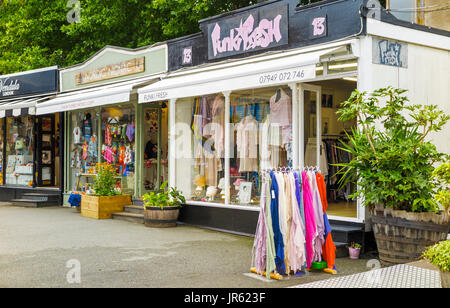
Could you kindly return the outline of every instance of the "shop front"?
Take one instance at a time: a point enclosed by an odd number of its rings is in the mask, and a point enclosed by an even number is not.
[[[200,21],[201,33],[169,42],[169,73],[160,82],[139,89],[139,103],[143,105],[165,102],[169,105],[169,184],[181,190],[188,201],[181,215],[181,221],[193,225],[243,234],[254,234],[260,209],[261,183],[266,172],[277,170],[318,170],[325,178],[329,207],[327,212],[331,222],[344,226],[335,230],[367,230],[369,225],[368,214],[359,201],[348,198],[357,183],[340,186],[337,164],[348,161],[352,158],[339,148],[358,123],[339,121],[337,112],[341,102],[346,101],[354,90],[373,91],[391,79],[380,72],[391,70],[399,79],[399,86],[414,91],[414,82],[398,77],[407,74],[408,48],[404,48],[394,56],[395,44],[409,45],[409,50],[422,49],[413,43],[399,43],[399,37],[388,38],[395,34],[387,28],[398,27],[429,38],[429,44],[436,44],[433,38],[440,35],[425,28],[415,29],[400,24],[393,26],[390,14],[382,13],[384,21],[367,18],[368,10],[361,10],[365,1],[325,1],[316,5],[297,7],[298,1],[274,1]],[[404,65],[397,65],[378,55],[398,58]],[[428,46],[438,53],[442,51],[443,42],[438,46]],[[410,68],[426,68],[421,64],[408,62]],[[427,98],[435,95],[427,90],[424,94]],[[443,51],[441,57],[448,56],[448,51]],[[388,40],[385,50],[383,43]]]
[[[65,113],[65,172],[64,205],[69,205],[68,200],[71,194],[88,194],[92,192],[98,164],[107,164],[115,169],[116,189],[121,192],[136,197],[141,195],[145,187],[152,187],[153,179],[150,184],[141,180],[150,172],[163,172],[163,169],[152,167],[163,160],[161,155],[153,155],[154,146],[147,145],[150,150],[145,148],[145,141],[153,140],[156,147],[163,137],[158,120],[164,120],[164,106],[159,104],[150,109],[138,105],[136,91],[139,86],[151,84],[159,80],[160,75],[167,71],[167,45],[160,44],[134,50],[112,47],[106,47],[84,63],[61,70],[61,93],[54,99],[37,105],[37,114],[42,115],[55,110]]]
[[[36,107],[39,102],[45,101],[56,95],[58,88],[58,67],[51,67],[42,69],[4,76],[0,76],[0,163],[2,170],[0,177],[0,200],[9,201],[21,206],[37,206],[60,205],[63,179],[63,170],[62,166],[63,160],[62,139],[64,132],[64,124],[62,115],[56,111],[44,116],[36,116]]]

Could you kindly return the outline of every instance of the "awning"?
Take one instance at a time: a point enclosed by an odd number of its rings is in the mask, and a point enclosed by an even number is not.
[[[271,86],[275,86],[313,79],[316,77],[316,65],[320,62],[322,57],[347,50],[347,44],[340,44],[333,47],[325,48],[308,52],[294,51],[286,52],[259,57],[249,60],[232,62],[184,72],[171,74],[165,79],[155,84],[144,87],[138,90],[139,96],[139,103],[144,103],[165,100],[206,95],[220,92],[241,90]]]
[[[57,95],[57,98],[41,103],[36,106],[36,114],[39,115],[90,108],[107,105],[129,102],[131,98],[132,91],[137,87],[143,84],[146,85],[160,80],[159,76],[154,76],[150,79],[140,79],[132,82],[122,83],[94,88],[87,90],[82,90],[74,92]]]
[[[2,103],[0,103],[0,118],[9,117],[13,117],[31,115],[36,115],[36,106],[40,100],[41,101],[48,99],[51,96],[46,96],[48,97],[43,97],[27,99],[15,100],[10,101]]]

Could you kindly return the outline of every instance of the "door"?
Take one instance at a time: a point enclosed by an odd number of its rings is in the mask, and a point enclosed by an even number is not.
[[[305,84],[300,84],[300,109],[299,107],[300,114],[300,123],[304,123],[303,128],[300,126],[300,140],[299,144],[300,148],[299,150],[300,156],[300,167],[318,167],[319,169],[324,168],[322,159],[323,154],[322,141],[322,125],[321,108],[322,90],[320,86]]]
[[[47,115],[43,116],[36,117],[36,138],[37,142],[36,149],[36,183],[38,187],[46,187],[55,186],[55,153],[56,149],[55,138],[55,115]]]

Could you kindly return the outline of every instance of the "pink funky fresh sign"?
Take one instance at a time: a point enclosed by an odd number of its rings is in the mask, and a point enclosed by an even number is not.
[[[287,6],[285,6],[269,10],[257,11],[251,14],[242,15],[209,25],[209,58],[218,58],[243,53],[260,49],[270,48],[288,43],[288,25]]]

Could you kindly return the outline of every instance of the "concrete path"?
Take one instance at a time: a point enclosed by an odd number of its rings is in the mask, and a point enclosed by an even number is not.
[[[0,204],[0,287],[141,287],[164,288],[178,287],[199,288],[283,288],[330,278],[330,274],[313,272],[303,277],[294,277],[281,281],[268,280],[250,273],[253,239],[246,237],[205,230],[187,226],[180,226],[170,229],[151,229],[139,224],[116,220],[95,220],[82,217],[75,210],[66,208],[48,208],[40,209],[12,207],[7,204]],[[352,260],[344,258],[336,261],[339,274],[333,278],[368,271],[367,263],[369,260]],[[76,275],[78,268],[80,275]]]

